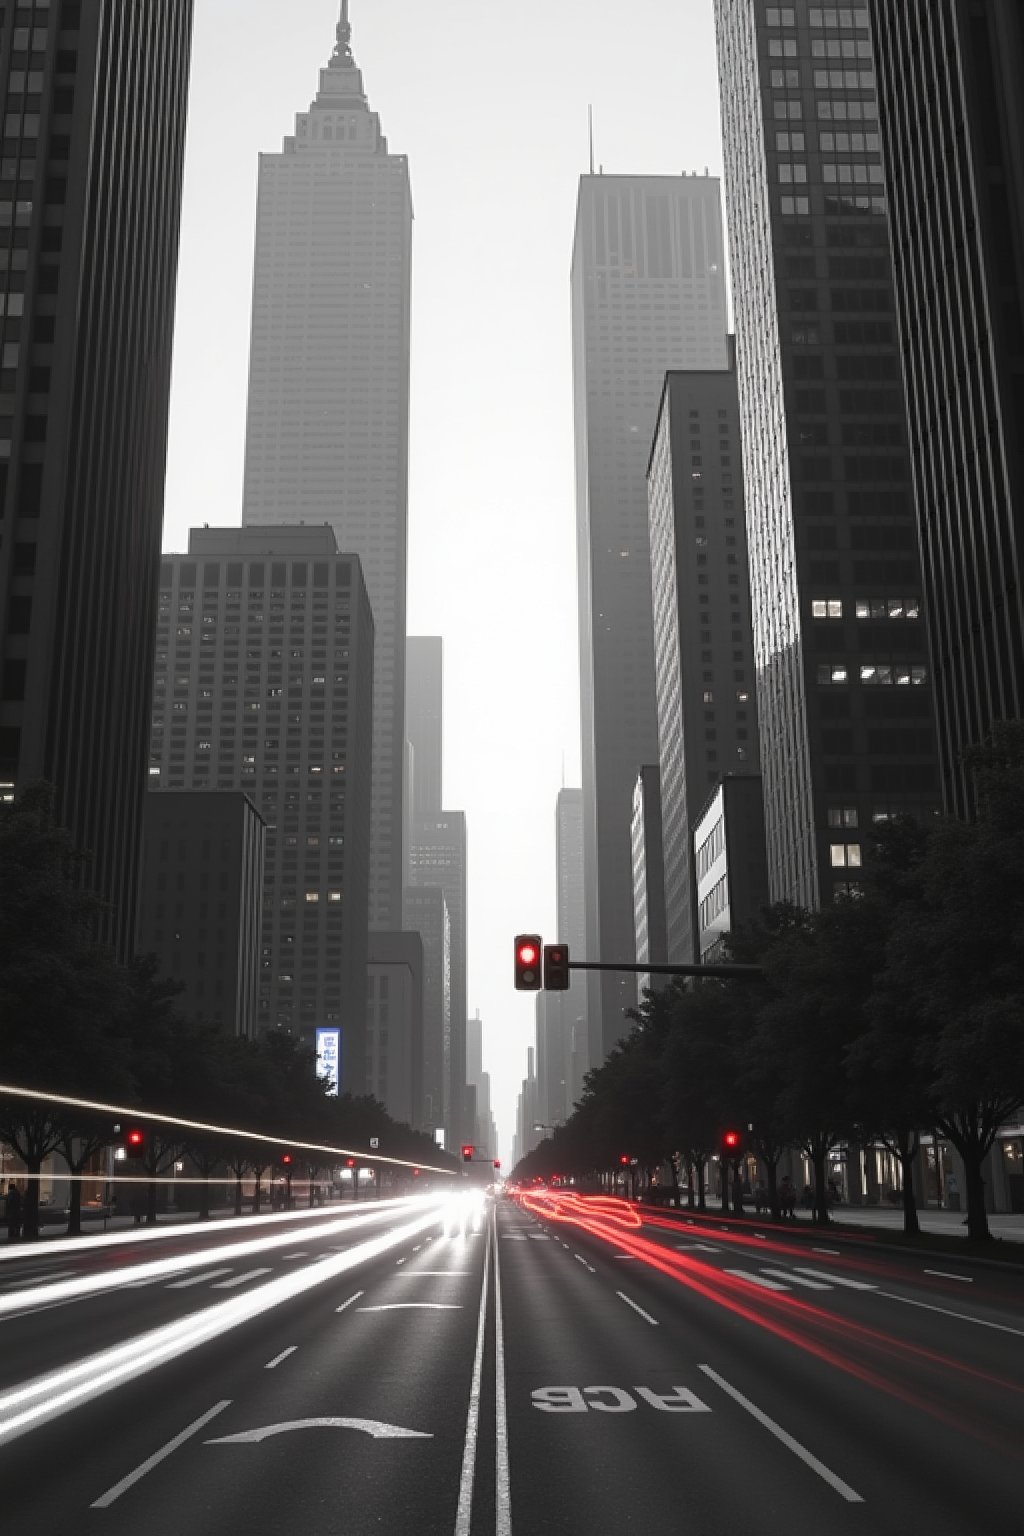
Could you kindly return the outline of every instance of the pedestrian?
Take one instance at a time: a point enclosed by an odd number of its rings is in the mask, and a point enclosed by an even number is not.
[[[8,1239],[12,1242],[19,1240],[22,1234],[23,1202],[20,1190],[12,1180],[8,1187],[6,1202],[6,1219],[8,1231]]]

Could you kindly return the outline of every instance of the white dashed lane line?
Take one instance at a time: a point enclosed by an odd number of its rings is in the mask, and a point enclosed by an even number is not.
[[[218,1281],[211,1287],[217,1289],[224,1288],[232,1288],[271,1272],[270,1267],[259,1267],[227,1280]]]
[[[297,1350],[298,1346],[289,1346],[265,1365],[264,1369],[270,1370],[275,1368]]]
[[[777,1292],[789,1290],[789,1286],[760,1275],[734,1268],[724,1269],[724,1273],[765,1289]]]
[[[622,1292],[617,1291],[616,1295],[649,1324],[652,1326],[658,1326],[658,1321]]]

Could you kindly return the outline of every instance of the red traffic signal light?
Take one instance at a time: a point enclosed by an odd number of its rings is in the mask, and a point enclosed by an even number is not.
[[[354,1158],[346,1158],[346,1167],[350,1169],[354,1168],[356,1165]]]
[[[627,1166],[630,1164],[630,1157],[626,1154],[620,1154],[619,1161],[620,1165]]]
[[[141,1158],[145,1151],[145,1133],[141,1128],[133,1127],[126,1132],[124,1144],[126,1155],[130,1158]]]
[[[721,1136],[721,1154],[723,1158],[733,1158],[739,1156],[742,1150],[742,1138],[738,1131],[730,1129],[724,1131]]]
[[[291,1165],[293,1160],[291,1153],[284,1153],[281,1158],[281,1163],[286,1167]]]
[[[570,983],[569,956],[568,945],[544,945],[543,958],[543,981],[545,990],[568,990]]]
[[[421,1172],[420,1168],[414,1167],[412,1171],[413,1177],[419,1177]]]
[[[500,1159],[493,1159],[493,1167],[496,1169],[500,1169],[501,1165]]]
[[[464,1162],[468,1162],[472,1161],[474,1150],[473,1144],[466,1144],[461,1147],[462,1158]]]
[[[532,991],[541,989],[542,979],[541,969],[542,949],[541,936],[533,934],[525,934],[516,936],[514,943],[514,979],[515,989]]]

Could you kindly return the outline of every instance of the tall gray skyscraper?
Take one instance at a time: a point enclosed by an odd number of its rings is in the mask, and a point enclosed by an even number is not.
[[[267,825],[258,1020],[261,1029],[280,1028],[311,1042],[317,1025],[342,1030],[342,1089],[364,1092],[373,630],[369,601],[357,558],[339,553],[330,528],[192,529],[188,554],[166,555],[160,568],[150,773],[153,788],[241,790],[250,796]],[[172,921],[174,894],[168,892],[166,919]]]
[[[443,811],[414,824],[410,837],[409,888],[436,887],[443,892],[450,925],[450,992],[449,1045],[446,1055],[448,1078],[445,1089],[446,1122],[450,1145],[457,1144],[472,1127],[465,1124],[467,988],[467,842],[465,813]]]
[[[412,822],[417,822],[437,814],[442,807],[443,643],[441,637],[408,637],[406,644],[406,734],[412,750],[412,781],[409,802]]]
[[[583,794],[581,788],[561,788],[556,799],[556,903],[557,941],[569,946],[570,960],[586,958],[583,839]],[[570,971],[570,987],[564,992],[544,993],[545,1001],[558,1004],[565,1062],[566,1106],[569,1113],[582,1092],[584,1076],[590,1068],[600,1064],[604,1052],[595,1049],[591,1032],[588,1027],[588,993],[586,973]]]
[[[572,266],[572,306],[586,922],[586,958],[633,961],[635,945],[630,843],[632,792],[640,765],[657,761],[657,750],[646,468],[664,376],[669,368],[721,368],[726,366],[726,291],[718,180],[706,177],[587,176],[581,177]],[[623,1009],[636,1003],[635,977],[594,972],[588,990],[592,1048],[602,1057],[623,1031]]]
[[[1024,299],[1024,93],[1024,7],[1012,0],[965,5],[961,0],[869,0],[879,75],[880,123],[888,173],[897,316],[912,432],[911,445],[930,632],[943,789],[947,811],[964,816],[972,807],[971,774],[960,760],[964,749],[984,739],[994,722],[1024,716]]]
[[[55,786],[55,813],[90,859],[84,877],[108,906],[102,933],[126,960],[133,946],[146,771],[157,577],[163,509],[168,409],[192,23],[192,0],[150,0],[143,6],[93,0],[86,4],[0,4],[0,101],[3,118],[2,187],[0,191],[0,728],[0,794],[6,797],[36,779]]]
[[[365,572],[375,623],[373,777],[370,902],[371,926],[395,931],[401,927],[409,373],[412,204],[406,156],[389,154],[378,116],[370,110],[352,53],[346,0],[334,55],[320,74],[318,94],[279,153],[260,155],[243,512],[244,523],[330,523],[341,549],[358,554]]]
[[[937,804],[936,748],[901,361],[893,317],[893,283],[871,38],[867,8],[715,0],[723,131],[768,866],[771,896],[809,907],[856,888],[871,821],[898,812],[926,813]]]
[[[705,802],[722,775],[757,773],[759,760],[749,580],[742,487],[740,427],[736,372],[728,370],[672,372],[667,375],[648,472],[654,615],[667,961],[691,963],[698,958],[693,828]]]

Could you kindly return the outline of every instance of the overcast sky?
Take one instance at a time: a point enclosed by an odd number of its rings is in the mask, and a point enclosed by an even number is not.
[[[569,272],[578,175],[587,169],[587,105],[594,103],[595,158],[608,172],[668,174],[721,167],[712,0],[351,0],[354,54],[392,150],[409,156],[416,219],[414,232],[408,632],[443,635],[445,659],[445,804],[467,812],[469,843],[469,1008],[484,1018],[484,1066],[490,1070],[503,1157],[510,1153],[516,1098],[534,1031],[533,999],[512,991],[512,935],[525,929],[554,940],[554,820],[557,789],[580,782]],[[197,0],[179,285],[164,548],[182,550],[191,525],[240,523],[257,156],[277,149],[315,93],[318,69],[330,58],[341,0]]]

